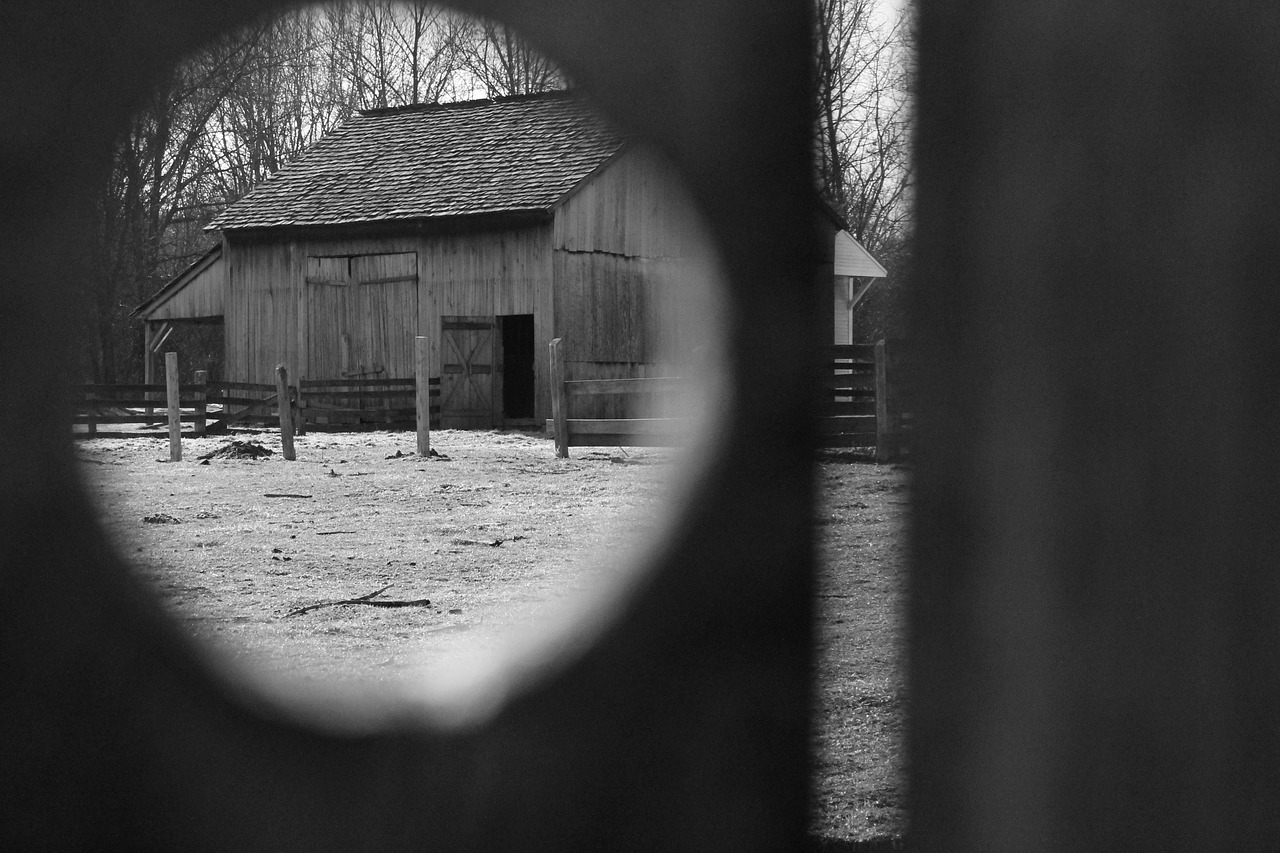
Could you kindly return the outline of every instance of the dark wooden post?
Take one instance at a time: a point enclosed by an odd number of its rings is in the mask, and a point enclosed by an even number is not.
[[[143,351],[144,384],[149,385],[154,384],[155,376],[155,354],[153,350],[153,342],[155,338],[155,326],[153,322],[148,321],[143,324],[144,338]],[[148,418],[152,417],[154,413],[154,407],[148,403],[144,411]],[[149,389],[144,395],[150,404],[153,397],[153,393]],[[91,434],[95,430],[91,429]]]
[[[303,391],[303,377],[300,375],[295,378],[293,391],[294,395],[293,408],[294,419],[293,421],[295,434],[299,436],[306,436],[307,424],[307,417],[306,404]]]
[[[896,407],[892,398],[893,392],[890,364],[891,352],[887,340],[880,340],[874,346],[875,394],[876,418],[876,457],[878,462],[884,463],[896,458],[898,451],[898,426],[896,422]]]
[[[207,416],[208,370],[198,370],[194,372],[195,382],[195,391],[197,396],[193,404],[195,408],[195,417],[193,427],[193,433],[203,436],[206,432]]]
[[[96,400],[97,394],[93,392],[85,391],[81,391],[80,396],[81,403],[88,418],[87,425],[87,434],[90,438],[96,436],[97,430],[97,422],[96,417],[98,412]]]
[[[288,461],[295,461],[294,438],[290,392],[287,369],[285,365],[281,364],[276,367],[277,387],[277,405],[279,424],[281,435],[283,458]]]
[[[175,462],[180,461],[182,457],[181,437],[180,402],[180,390],[178,368],[178,354],[174,352],[165,353],[167,406],[168,412],[168,431],[170,447],[170,461]]]
[[[553,428],[556,456],[560,458],[567,458],[569,443],[567,420],[567,398],[565,392],[565,385],[561,338],[555,338],[549,344],[551,399]]]
[[[429,365],[429,339],[424,336],[415,336],[415,387],[417,454],[421,457],[429,457],[430,447],[430,388]]]

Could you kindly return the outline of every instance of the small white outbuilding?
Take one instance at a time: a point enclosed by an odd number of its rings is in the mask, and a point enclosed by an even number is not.
[[[834,344],[852,344],[852,318],[854,309],[876,278],[883,278],[887,274],[885,269],[862,245],[845,230],[838,230],[834,237]]]

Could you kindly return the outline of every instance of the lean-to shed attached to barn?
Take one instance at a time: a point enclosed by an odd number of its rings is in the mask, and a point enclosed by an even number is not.
[[[216,276],[197,270],[167,292],[220,288],[225,332],[225,378],[232,381],[271,382],[277,363],[308,379],[413,377],[414,336],[430,338],[430,374],[441,377],[441,426],[459,428],[541,423],[549,414],[547,344],[561,336],[570,378],[637,376],[664,371],[661,361],[702,342],[686,339],[685,295],[701,288],[699,266],[689,263],[704,238],[681,187],[657,156],[625,140],[578,99],[555,94],[363,112],[232,205],[209,225],[221,233]]]

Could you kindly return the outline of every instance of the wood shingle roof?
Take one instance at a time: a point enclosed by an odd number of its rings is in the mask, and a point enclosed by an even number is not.
[[[362,112],[256,187],[209,224],[209,229],[229,229],[332,225],[459,216],[549,211],[562,197],[621,148],[625,140],[582,101],[563,92],[541,95]]]

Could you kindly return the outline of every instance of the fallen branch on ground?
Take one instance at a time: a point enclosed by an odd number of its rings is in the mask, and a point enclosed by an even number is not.
[[[389,589],[389,585],[365,595],[348,599],[324,601],[302,607],[285,614],[284,618],[301,615],[314,610],[326,607],[342,605],[364,605],[390,608],[416,606],[429,606],[432,602],[428,599],[406,600],[372,600]]]

